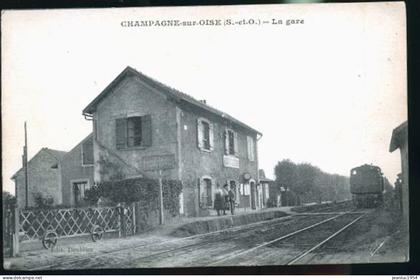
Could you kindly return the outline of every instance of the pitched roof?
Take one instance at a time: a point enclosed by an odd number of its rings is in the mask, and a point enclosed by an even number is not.
[[[54,157],[57,161],[57,163],[61,161],[67,152],[58,150],[55,150],[44,147],[39,151],[28,161],[28,165],[30,164],[32,160],[38,156],[41,152],[45,152],[49,154]],[[23,169],[23,167],[16,172],[15,171],[14,175],[10,178],[13,179],[18,175],[19,171],[20,173]]]
[[[392,152],[394,151],[401,146],[402,141],[407,141],[408,135],[408,123],[409,122],[405,121],[393,130],[391,139],[390,144],[389,151]]]
[[[84,138],[73,147],[69,152],[65,153],[65,155],[61,158],[63,159],[72,152],[80,145],[90,138],[91,137],[93,136],[93,132],[90,133]]]
[[[190,96],[155,80],[149,77],[129,66],[127,66],[97,97],[96,97],[96,98],[86,106],[86,107],[83,111],[83,115],[88,115],[93,113],[96,109],[97,104],[125,77],[128,75],[132,75],[137,77],[150,86],[158,90],[164,94],[168,96],[173,100],[178,101],[183,101],[195,106],[229,121],[230,121],[246,129],[261,135],[263,134],[242,122],[227,114],[202,102],[201,102]]]
[[[67,153],[66,151],[55,150],[47,148],[45,148],[46,151],[51,154],[59,161],[61,161],[63,158]]]

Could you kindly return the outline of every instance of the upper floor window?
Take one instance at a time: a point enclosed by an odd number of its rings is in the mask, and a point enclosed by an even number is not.
[[[226,129],[225,132],[224,136],[225,140],[225,154],[228,155],[237,155],[238,148],[237,139],[237,133],[230,129]]]
[[[130,147],[141,146],[142,138],[142,121],[141,117],[130,117],[132,118],[127,118],[127,146]]]
[[[197,121],[197,135],[198,147],[203,150],[210,151],[212,151],[214,146],[213,143],[213,124],[211,123],[207,120],[203,118],[199,118]]]
[[[152,139],[151,115],[145,115],[143,116],[137,116],[125,118],[121,118],[116,120],[116,145],[117,149],[121,149],[134,147],[151,146]]]
[[[88,165],[92,165],[94,164],[93,147],[93,139],[94,138],[90,137],[88,139],[83,142],[81,147],[82,159],[82,165],[84,166]]]
[[[250,136],[247,136],[247,144],[248,158],[250,161],[254,161],[255,159],[255,145],[254,138]]]

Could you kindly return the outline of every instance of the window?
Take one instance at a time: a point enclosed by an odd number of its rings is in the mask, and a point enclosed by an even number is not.
[[[254,138],[247,136],[247,146],[248,154],[248,158],[250,161],[254,161],[255,159],[255,147]]]
[[[116,120],[116,145],[117,149],[122,149],[126,148],[139,147],[151,146],[152,138],[151,117],[149,114],[144,116],[138,116],[125,118],[121,118]]]
[[[75,182],[73,183],[73,187],[74,201],[76,206],[82,205],[80,204],[82,203],[84,196],[85,198],[85,191],[89,189],[89,186],[87,181],[81,181],[79,182]]]
[[[127,136],[128,142],[127,146],[130,147],[140,146],[142,137],[141,132],[141,117],[132,117],[127,119]]]
[[[224,136],[225,140],[225,154],[228,155],[237,155],[237,135],[234,131],[230,129],[226,129]]]
[[[211,207],[213,202],[212,199],[212,180],[209,178],[203,178],[200,185],[200,204],[202,208],[206,208]]]
[[[208,120],[201,118],[200,117],[197,121],[197,135],[198,147],[202,150],[208,151],[212,151],[213,149],[213,124],[208,121]]]
[[[81,147],[82,157],[82,165],[84,166],[88,165],[92,165],[94,164],[93,151],[93,139],[94,138],[90,137],[85,141],[83,142]]]
[[[210,128],[209,123],[205,122],[202,122],[203,134],[203,145],[204,149],[210,149]]]

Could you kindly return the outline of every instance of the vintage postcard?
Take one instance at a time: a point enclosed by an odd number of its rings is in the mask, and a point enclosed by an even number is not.
[[[405,6],[403,2],[377,2],[371,3],[264,5],[85,9],[6,10],[1,14],[2,87],[3,257],[5,270],[55,270],[125,268],[203,267],[408,262],[409,258],[406,33]]]

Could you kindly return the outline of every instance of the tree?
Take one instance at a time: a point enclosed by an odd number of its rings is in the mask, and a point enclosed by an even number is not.
[[[278,162],[275,168],[275,186],[279,192],[281,187],[282,187],[294,193],[295,199],[299,205],[300,201],[305,202],[312,202],[333,201],[349,199],[351,197],[349,183],[349,178],[345,176],[335,174],[331,174],[324,172],[319,168],[308,163],[295,164],[288,159]]]
[[[2,191],[2,197],[3,207],[3,211],[8,208],[14,207],[16,203],[16,197],[8,192],[6,191]]]

